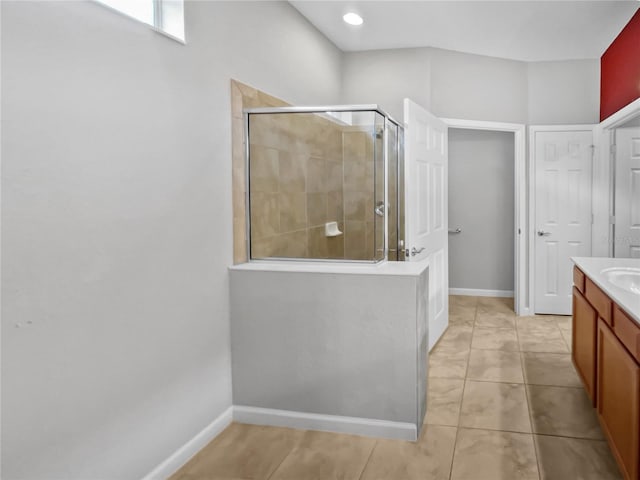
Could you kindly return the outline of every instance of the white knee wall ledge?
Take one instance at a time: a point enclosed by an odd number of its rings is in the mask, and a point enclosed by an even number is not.
[[[382,438],[388,438],[413,441],[417,440],[417,433],[416,426],[410,423],[394,422],[372,419],[307,413],[243,406],[231,406],[212,422],[143,478],[143,480],[164,480],[171,476],[234,421],[241,423],[282,427],[306,430],[314,430],[358,435]]]

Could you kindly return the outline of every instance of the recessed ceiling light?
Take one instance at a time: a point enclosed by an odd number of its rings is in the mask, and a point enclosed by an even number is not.
[[[363,24],[363,18],[359,15],[353,12],[349,12],[351,13],[348,13],[343,16],[343,20],[347,23],[351,25],[355,25],[355,26]]]

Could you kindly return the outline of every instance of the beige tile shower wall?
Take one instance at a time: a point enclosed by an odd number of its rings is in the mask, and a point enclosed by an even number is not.
[[[345,253],[345,258],[357,260],[369,260],[373,258],[375,248],[374,211],[375,206],[374,193],[374,184],[373,141],[370,128],[344,127],[343,133],[344,183]]]
[[[232,164],[233,218],[234,260],[235,264],[246,262],[248,258],[246,236],[246,191],[245,148],[243,110],[244,108],[288,106],[288,103],[235,80],[231,80],[232,128]]]
[[[278,257],[328,259],[344,259],[344,236],[330,237],[325,236],[325,223],[336,221],[340,229],[344,230],[343,195],[342,127],[339,123],[316,114],[264,114],[252,116],[250,121],[251,195],[252,258]]]
[[[253,116],[252,124],[252,200],[253,258],[268,257],[317,258],[371,260],[375,253],[375,239],[376,233],[374,211],[374,145],[370,128],[345,126],[318,115],[278,115]],[[234,264],[248,261],[246,235],[246,199],[244,126],[242,112],[244,108],[287,106],[286,102],[232,79],[231,86],[233,121],[232,149],[233,159]],[[325,237],[325,222],[337,221],[343,236]]]

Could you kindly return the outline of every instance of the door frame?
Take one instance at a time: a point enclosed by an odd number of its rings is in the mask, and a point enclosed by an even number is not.
[[[592,255],[597,256],[611,257],[613,253],[614,225],[612,219],[614,214],[615,176],[615,152],[612,152],[611,147],[614,143],[615,129],[622,126],[629,121],[640,116],[640,97],[595,126],[594,133],[594,141],[596,145],[596,162],[594,169],[593,215],[594,215],[592,247]]]
[[[595,185],[597,151],[598,147],[596,131],[597,124],[573,124],[571,125],[539,125],[529,126],[529,205],[528,218],[529,222],[528,235],[528,239],[530,247],[528,252],[530,269],[529,273],[530,291],[530,315],[535,315],[535,232],[536,228],[535,223],[535,210],[536,200],[535,177],[535,136],[537,132],[572,131],[591,131],[594,151],[592,158],[592,174],[591,211],[592,217],[591,240],[591,252],[590,256],[593,256],[594,249],[595,227],[595,218],[594,209],[596,204]]]
[[[514,236],[514,264],[515,268],[514,277],[514,309],[517,315],[531,315],[533,310],[533,288],[531,272],[531,260],[529,249],[529,234],[530,226],[527,222],[529,188],[528,184],[526,162],[526,144],[525,125],[521,124],[445,118],[440,119],[450,128],[485,131],[509,132],[514,134],[514,225],[516,230]]]

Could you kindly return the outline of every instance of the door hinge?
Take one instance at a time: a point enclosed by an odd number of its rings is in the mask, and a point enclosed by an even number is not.
[[[616,223],[616,217],[614,216],[609,216],[609,224],[611,225],[615,225]]]
[[[610,153],[611,153],[615,154],[617,150],[617,145],[615,144],[611,144],[610,147]]]

